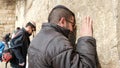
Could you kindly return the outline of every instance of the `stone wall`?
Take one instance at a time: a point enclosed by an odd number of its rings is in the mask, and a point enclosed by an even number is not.
[[[17,1],[15,5],[14,4],[10,5],[13,9],[8,8],[7,7],[9,6],[6,6],[6,1],[12,1],[10,0],[1,0],[0,3],[0,5],[4,5],[1,7],[0,8],[0,23],[2,23],[0,26],[0,34],[3,35],[5,31],[6,32],[14,30],[12,29],[14,28],[10,28],[5,24],[7,24],[6,21],[9,22],[9,27],[11,22],[12,23],[17,22],[15,23],[15,27],[19,26],[22,27],[29,21],[35,21],[37,24],[37,32],[35,33],[38,33],[41,28],[41,24],[44,22],[47,22],[47,18],[50,11],[54,6],[61,4],[66,6],[74,12],[76,16],[77,29],[77,38],[81,37],[79,36],[81,20],[86,16],[88,15],[92,18],[94,22],[93,26],[94,32],[94,37],[96,38],[97,44],[97,50],[100,66],[102,68],[119,68],[120,66],[120,61],[119,63],[120,55],[120,22],[120,4],[119,0],[15,0]],[[10,13],[8,14],[6,16],[6,13],[8,13],[8,9],[10,10]],[[16,8],[15,13],[14,11],[14,7]],[[11,24],[11,27],[14,27],[14,25]],[[11,19],[9,19],[9,14],[10,16]],[[7,16],[8,15],[8,18],[6,18]],[[14,2],[15,1],[11,2],[14,3]],[[16,21],[15,19],[16,16]],[[4,13],[3,11],[4,9]],[[2,19],[3,17],[4,19]],[[5,22],[3,23],[1,22]],[[4,17],[5,15],[5,18]],[[11,21],[8,21],[9,20]],[[3,26],[4,25],[6,26]]]
[[[117,25],[117,38],[118,42],[117,47],[118,47],[119,59],[120,61],[120,7],[119,9],[120,5],[120,0],[118,0],[118,5],[117,9],[118,15],[117,14],[118,22],[116,25]]]
[[[16,2],[16,0],[0,0],[0,41],[2,37],[6,35],[4,34],[11,33],[14,31],[15,25],[16,16],[15,15],[15,10],[16,6],[15,8]],[[1,63],[0,61],[0,68],[5,68],[5,63]],[[10,68],[9,62],[8,64],[8,68]]]
[[[0,0],[0,41],[2,36],[3,37],[6,33],[12,33],[14,29],[15,25],[14,26],[15,22],[15,18],[16,20],[15,13],[15,0]]]
[[[96,38],[97,44],[97,48],[98,56],[101,67],[102,68],[119,68],[119,55],[118,50],[120,49],[119,42],[120,39],[119,38],[120,31],[119,26],[119,17],[120,13],[118,16],[119,11],[120,10],[118,10],[120,6],[118,6],[118,0],[27,0],[25,4],[27,6],[23,7],[25,8],[25,18],[20,20],[25,20],[23,21],[27,22],[31,20],[37,22],[37,33],[38,33],[41,27],[41,25],[43,22],[47,22],[47,18],[50,11],[55,5],[61,4],[66,6],[72,10],[75,14],[76,15],[77,27],[77,38],[81,37],[79,36],[81,20],[86,16],[89,15],[94,21],[93,27],[94,29],[94,37]]]

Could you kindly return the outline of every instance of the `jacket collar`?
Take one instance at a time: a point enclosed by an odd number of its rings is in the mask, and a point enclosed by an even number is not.
[[[62,34],[68,38],[68,36],[70,32],[71,31],[58,25],[53,23],[43,23],[42,28],[47,27],[53,28],[54,30]]]

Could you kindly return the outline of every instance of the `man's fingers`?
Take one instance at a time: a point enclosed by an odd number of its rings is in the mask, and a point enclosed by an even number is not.
[[[89,16],[86,16],[85,19],[86,21],[82,23],[86,26],[83,27],[87,26],[85,27],[88,28],[90,27],[91,20]]]
[[[90,19],[89,25],[92,26],[93,22],[93,21],[94,20]]]
[[[92,36],[93,34],[93,27],[92,29],[93,20],[88,16],[86,16],[82,23],[81,30],[80,31],[80,35],[83,36]]]
[[[91,17],[87,16],[87,24],[91,23],[90,22],[90,18]]]
[[[91,32],[93,36],[93,20],[91,19],[90,26],[91,28]]]
[[[88,16],[87,17],[87,25],[88,27],[92,27],[93,20]]]

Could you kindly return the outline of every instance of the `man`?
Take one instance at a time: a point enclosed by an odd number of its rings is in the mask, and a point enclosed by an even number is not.
[[[26,25],[26,27],[21,29],[21,31],[20,29],[18,33],[17,31],[17,33],[11,41],[10,43],[13,53],[13,59],[10,61],[12,68],[25,68],[26,64],[27,48],[28,49],[30,41],[29,38],[30,36],[33,32],[34,30],[35,32],[36,26],[34,22],[28,22]]]
[[[86,17],[82,24],[80,35],[82,37],[78,39],[78,42],[76,47],[74,49],[70,42],[68,38],[69,34],[74,31],[75,27],[75,17],[74,13],[64,6],[60,5],[59,5],[52,9],[52,10],[49,15],[48,19],[48,23],[44,23],[41,30],[37,35],[32,41],[28,50],[28,59],[29,67],[27,68],[97,68],[96,61],[97,61],[96,56],[96,42],[94,38],[92,36],[93,32],[92,31],[92,19],[91,21],[90,17]]]

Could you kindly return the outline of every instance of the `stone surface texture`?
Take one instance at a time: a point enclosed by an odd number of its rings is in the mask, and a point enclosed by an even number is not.
[[[25,24],[29,21],[35,21],[37,25],[37,29],[36,34],[40,31],[41,27],[41,24],[47,22],[48,15],[52,8],[57,5],[64,5],[74,12],[76,16],[77,34],[77,38],[81,37],[79,35],[82,19],[86,16],[90,16],[93,20],[94,21],[93,25],[94,33],[93,35],[96,40],[97,44],[97,49],[98,57],[100,65],[100,68],[120,68],[120,61],[119,63],[120,57],[120,7],[120,1],[118,0],[16,0],[16,4],[15,7],[16,7],[15,11],[15,16],[14,14],[14,8],[10,6],[8,7],[12,9],[10,10],[9,8],[9,12],[13,13],[10,18],[11,22],[8,24],[13,23],[14,23],[14,15],[15,17],[16,15],[15,25],[9,25],[9,28],[10,27],[16,26],[15,27],[19,26],[21,27],[25,26]],[[4,8],[0,7],[0,22],[1,24],[1,21],[5,20],[4,23],[6,20],[7,14],[8,16],[10,15],[5,13],[8,13],[8,9],[7,8],[7,12]],[[0,25],[0,35],[2,32],[3,34],[6,29],[7,32],[8,28],[10,30],[6,24],[4,25],[6,26]],[[0,1],[0,5],[4,3],[1,3],[2,0]],[[7,17],[7,23],[9,19]],[[5,28],[4,30],[2,29],[3,27]]]

